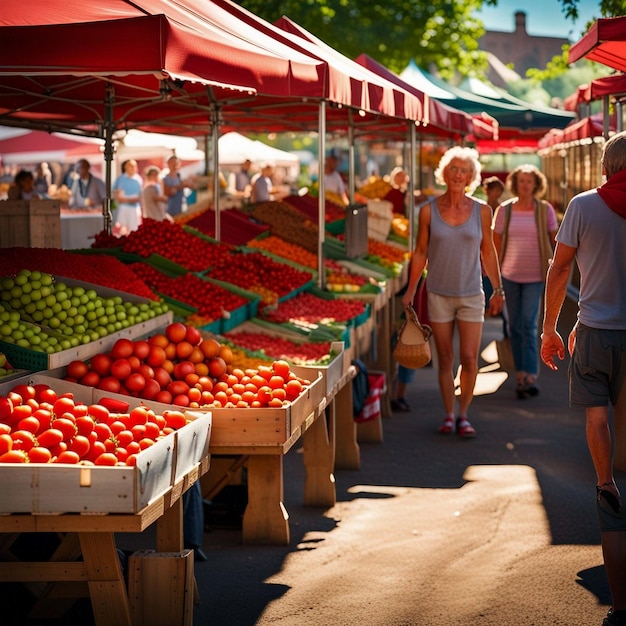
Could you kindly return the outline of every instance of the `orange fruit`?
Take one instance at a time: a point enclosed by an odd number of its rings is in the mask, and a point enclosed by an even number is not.
[[[204,377],[208,375],[209,373],[209,369],[207,364],[203,362],[199,362],[201,363],[195,363],[195,371],[199,376]]]
[[[288,380],[290,372],[290,366],[288,362],[284,360],[277,360],[272,363],[273,370],[275,375],[280,376],[286,381]]]
[[[276,375],[272,375],[274,376],[271,376],[268,382],[268,386],[274,390],[281,389],[283,388],[285,383],[284,379],[280,376]]]
[[[293,400],[299,396],[302,391],[303,387],[301,382],[297,380],[291,380],[286,383],[285,388],[288,400]]]
[[[193,346],[191,353],[188,355],[187,359],[192,362],[197,364],[204,362],[204,355],[198,346]]]
[[[233,355],[232,351],[230,347],[222,343],[219,350],[218,356],[222,358],[227,365],[233,363]]]
[[[210,375],[216,378],[220,376],[226,372],[227,367],[225,362],[223,358],[216,356],[211,359],[208,364],[209,370]]]
[[[209,359],[218,356],[220,349],[221,345],[217,340],[210,338],[206,338],[201,341],[199,347],[205,357],[205,358]]]
[[[164,348],[170,343],[169,339],[164,334],[160,333],[154,335],[147,340],[150,345],[155,345]]]
[[[194,348],[191,343],[184,340],[177,343],[175,349],[176,353],[176,357],[181,360],[187,360],[189,356],[193,352]]]

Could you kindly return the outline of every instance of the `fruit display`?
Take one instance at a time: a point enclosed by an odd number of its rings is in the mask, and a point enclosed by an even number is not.
[[[190,273],[175,277],[170,277],[145,263],[139,262],[130,265],[134,272],[156,291],[173,299],[195,308],[205,325],[214,320],[221,318],[224,312],[230,312],[245,306],[249,303],[247,299],[224,288]]]
[[[277,324],[316,325],[323,324],[348,323],[353,319],[364,314],[367,310],[367,304],[361,300],[329,299],[320,297],[308,292],[304,292],[297,295],[293,298],[281,303],[274,309],[267,308],[260,313],[259,317]]]
[[[370,199],[384,199],[392,188],[391,184],[380,177],[376,176],[371,176],[365,184],[358,189],[358,193],[365,198]]]
[[[188,421],[186,414],[178,410],[164,411],[160,416],[144,406],[138,406],[129,411],[128,404],[118,403],[115,410],[110,410],[104,403],[88,405],[74,399],[71,393],[58,393],[49,384],[35,384],[21,383],[14,386],[6,395],[0,396],[0,463],[48,463],[77,465],[114,466],[118,465],[133,466],[137,463],[137,455],[174,431],[186,425]]]
[[[392,219],[391,228],[393,233],[399,237],[403,238],[407,238],[409,234],[409,220],[405,217],[400,216],[396,216]]]
[[[86,282],[114,289],[156,301],[160,300],[123,262],[113,256],[106,254],[84,254],[53,248],[15,248],[0,248],[0,265],[3,276],[15,276],[21,269],[35,270]]]
[[[193,234],[178,224],[167,221],[159,221],[147,218],[143,220],[138,229],[123,237],[112,237],[113,243],[104,233],[98,236],[93,247],[111,247],[111,243],[122,248],[123,253],[132,253],[144,258],[148,257],[152,254],[159,254],[192,271],[203,271],[209,268],[224,254],[233,247],[228,244],[211,241]]]
[[[274,304],[278,299],[286,297],[311,285],[313,280],[312,273],[304,271],[285,263],[278,262],[259,252],[232,252],[221,257],[213,266],[207,275],[213,279],[230,283],[248,291],[259,294],[263,303]]]
[[[259,221],[270,226],[272,234],[288,242],[298,244],[312,253],[317,253],[319,233],[318,226],[291,205],[284,202],[271,201],[255,204],[252,208],[252,216]]]
[[[29,322],[43,327],[49,334],[68,339],[70,348],[91,342],[138,323],[154,318],[167,312],[167,304],[150,300],[145,302],[125,300],[119,295],[108,297],[100,296],[96,290],[79,285],[72,286],[48,273],[23,269],[14,276],[5,276],[0,279],[0,300],[6,310],[17,312],[22,322]],[[41,334],[32,327],[33,334],[23,332],[23,337],[16,338],[16,333],[4,334],[3,341],[12,341],[23,347],[38,351],[56,352],[56,349],[42,348],[41,342],[30,341]],[[13,315],[12,322],[17,321]]]
[[[173,321],[160,333],[139,340],[119,339],[109,352],[96,354],[88,362],[76,360],[67,365],[65,379],[104,391],[186,408],[248,408],[281,407],[295,399],[311,382],[294,375],[286,361],[275,358],[271,364],[245,370],[233,367],[232,348],[211,337],[204,337],[196,327]]]
[[[406,249],[370,238],[368,240],[368,253],[366,260],[370,262],[381,266],[391,270],[398,276],[402,270],[402,266],[410,257],[410,252]]]
[[[235,208],[220,211],[220,240],[234,245],[245,245],[249,240],[269,231],[269,226],[252,221],[248,215],[241,211]],[[190,219],[185,222],[189,227],[194,228],[211,237],[215,237],[215,221],[216,215],[214,209],[207,209],[198,213]]]
[[[321,363],[328,360],[331,350],[331,341],[317,342],[308,341],[300,343],[284,338],[261,332],[245,331],[224,332],[224,338],[234,346],[244,349],[250,353],[262,353],[273,359],[283,359],[299,365],[308,365]]]
[[[303,196],[295,195],[291,195],[284,198],[283,202],[289,204],[297,209],[305,215],[311,220],[317,222],[319,213],[318,198],[308,194]],[[338,203],[327,196],[325,204],[325,223],[331,223],[340,220],[345,219],[345,208],[341,199]]]

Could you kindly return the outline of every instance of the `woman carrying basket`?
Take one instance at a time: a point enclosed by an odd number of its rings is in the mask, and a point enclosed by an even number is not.
[[[435,173],[436,183],[447,185],[445,193],[420,209],[416,244],[411,261],[408,286],[402,299],[403,307],[412,304],[422,271],[428,262],[427,288],[429,317],[438,358],[438,380],[445,416],[438,432],[445,435],[456,431],[462,438],[473,438],[476,433],[468,418],[469,407],[471,403],[478,370],[478,357],[484,319],[485,297],[482,285],[481,263],[494,288],[489,304],[490,315],[497,315],[502,310],[504,295],[498,262],[491,231],[492,211],[488,205],[470,195],[481,183],[481,168],[476,150],[464,147],[452,147],[443,155]],[[455,417],[454,351],[453,340],[456,325],[459,334],[460,388],[458,411]]]

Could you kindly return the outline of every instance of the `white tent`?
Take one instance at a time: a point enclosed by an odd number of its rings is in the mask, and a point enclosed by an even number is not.
[[[257,140],[252,140],[236,132],[229,132],[220,137],[218,143],[218,155],[220,165],[239,165],[249,158],[257,166],[263,162],[270,162],[277,166],[288,167],[300,165],[298,156],[288,152],[277,149],[262,142]]]

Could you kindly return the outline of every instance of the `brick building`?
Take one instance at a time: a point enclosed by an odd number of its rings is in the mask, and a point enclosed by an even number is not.
[[[479,46],[481,50],[489,52],[504,64],[513,64],[513,68],[523,79],[528,68],[543,68],[553,57],[561,54],[563,45],[571,42],[566,38],[529,35],[526,30],[526,12],[518,11],[514,13],[515,27],[514,32],[486,31],[479,41]],[[490,66],[488,77],[494,84],[503,86],[502,76]]]

